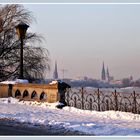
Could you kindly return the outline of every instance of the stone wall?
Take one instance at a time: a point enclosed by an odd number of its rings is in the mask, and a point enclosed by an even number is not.
[[[17,84],[13,85],[11,89],[9,89],[9,85],[1,84],[0,87],[0,96],[1,98],[5,97],[9,97],[11,93],[12,98],[13,97],[18,98],[22,100],[28,100],[45,101],[51,103],[55,102],[60,100],[60,95],[58,91],[58,85],[57,83],[55,84],[50,85],[44,84]]]
[[[0,96],[1,98],[8,97],[8,92],[9,86],[5,84],[0,84]]]

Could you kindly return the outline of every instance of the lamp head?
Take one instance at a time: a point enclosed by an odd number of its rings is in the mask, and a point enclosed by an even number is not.
[[[18,37],[24,39],[26,34],[27,28],[28,30],[29,25],[26,24],[22,22],[20,23],[15,27],[16,29],[16,30]]]

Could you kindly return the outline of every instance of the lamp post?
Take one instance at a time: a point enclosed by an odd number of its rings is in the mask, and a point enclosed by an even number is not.
[[[20,73],[19,78],[21,79],[25,78],[23,76],[23,39],[25,39],[26,33],[27,30],[29,26],[26,24],[22,22],[23,23],[18,24],[15,28],[16,28],[16,31],[21,43],[20,46]]]

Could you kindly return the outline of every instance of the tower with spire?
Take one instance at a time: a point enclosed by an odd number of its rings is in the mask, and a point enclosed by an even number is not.
[[[110,82],[110,77],[108,67],[107,68],[106,73],[107,81]]]
[[[53,75],[53,79],[56,79],[54,80],[58,79],[58,75],[57,68],[57,62],[55,60],[55,66]]]
[[[106,79],[106,75],[105,71],[104,62],[103,63],[102,71],[101,78],[104,82]]]

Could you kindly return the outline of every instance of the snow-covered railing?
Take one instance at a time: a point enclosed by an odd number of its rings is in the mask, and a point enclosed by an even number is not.
[[[67,90],[65,96],[65,98],[67,105],[76,107],[77,108],[85,110],[90,110],[103,111],[112,110],[119,111],[130,112],[138,114],[140,114],[140,92],[139,94],[134,91],[131,93],[127,93],[119,92],[115,91],[117,90],[111,91],[106,92],[98,89],[96,90],[89,90],[82,88],[80,89],[73,89],[75,90],[69,89]]]

